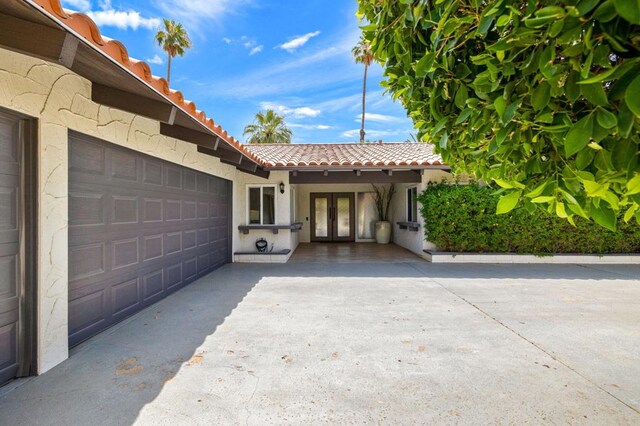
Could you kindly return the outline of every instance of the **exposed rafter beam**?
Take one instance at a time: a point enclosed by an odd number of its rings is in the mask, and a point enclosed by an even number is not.
[[[54,62],[58,62],[61,58],[67,32],[61,30],[4,14],[0,14],[0,45],[9,49],[45,59]]]
[[[58,60],[64,66],[71,69],[76,55],[79,43],[78,39],[70,33],[67,33],[65,37],[61,51]]]
[[[240,166],[242,158],[242,154],[238,152],[231,151],[226,149],[219,149],[214,151],[212,148],[203,146],[204,145],[198,145],[198,152],[204,153],[215,157],[219,158],[221,162],[231,165],[236,166]],[[245,164],[249,164],[248,160]]]
[[[393,177],[393,170],[389,169],[387,170],[383,170],[384,173],[391,177],[392,175]]]
[[[234,166],[239,170],[243,172],[258,176],[263,178],[268,179],[270,175],[270,171],[264,169],[258,166],[259,165],[250,161],[243,161],[240,163],[236,161],[226,158],[220,158],[219,155],[227,155],[226,153],[230,151],[221,149],[217,151],[202,146],[198,146],[198,152],[213,156],[218,157],[222,163],[228,164]]]
[[[359,169],[355,169],[357,170],[354,170],[355,175],[357,176],[361,176],[362,171]]]
[[[175,120],[176,108],[169,104],[157,101],[111,87],[104,86],[93,82],[92,87],[92,100],[97,103],[150,118],[164,123],[172,121],[172,115]]]

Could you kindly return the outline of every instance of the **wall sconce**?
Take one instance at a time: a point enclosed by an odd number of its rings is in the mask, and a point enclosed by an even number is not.
[[[282,181],[279,185],[279,189],[281,194],[284,194],[285,190],[285,185]]]

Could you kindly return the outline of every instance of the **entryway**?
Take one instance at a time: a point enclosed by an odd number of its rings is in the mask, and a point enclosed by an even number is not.
[[[310,193],[311,232],[310,239],[313,242],[355,242],[355,222],[354,193]]]

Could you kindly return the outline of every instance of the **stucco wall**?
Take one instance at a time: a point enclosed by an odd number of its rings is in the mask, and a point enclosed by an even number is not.
[[[91,82],[60,66],[0,48],[0,106],[38,119],[39,133],[38,171],[39,175],[38,206],[38,302],[37,337],[38,351],[37,364],[39,373],[44,372],[67,358],[68,248],[67,232],[68,208],[68,130],[72,129],[153,156],[234,181],[234,212],[243,212],[244,197],[238,195],[244,186],[238,184],[246,175],[212,157],[198,153],[195,145],[159,135],[159,122],[91,102]],[[232,227],[236,229],[243,219],[234,214]],[[233,234],[234,247],[238,246],[240,239],[236,230]]]
[[[401,221],[407,221],[407,189],[414,186],[417,187],[418,194],[428,187],[429,182],[439,182],[443,180],[451,180],[452,176],[448,173],[440,170],[429,169],[424,171],[421,183],[411,184],[396,184],[396,193],[392,202],[391,211],[391,218],[393,226],[393,242],[421,256],[424,249],[429,249],[435,247],[428,240],[428,236],[425,237],[424,222],[420,213],[421,206],[418,202],[418,220],[421,228],[417,231],[412,231],[408,229],[400,229],[396,222]]]
[[[234,185],[236,189],[235,194],[235,198],[237,202],[237,207],[235,217],[239,219],[239,224],[247,224],[247,201],[248,187],[252,185],[276,185],[275,205],[276,225],[291,225],[289,173],[285,171],[270,172],[270,179],[264,179],[259,177],[246,174],[239,175]],[[278,234],[273,234],[272,231],[258,231],[252,230],[247,234],[242,234],[235,225],[232,231],[236,242],[234,251],[246,252],[247,251],[256,251],[255,243],[257,239],[264,238],[268,243],[270,248],[273,243],[274,250],[289,249],[294,249],[292,234],[289,230],[279,230]],[[284,195],[280,193],[278,186],[281,182],[285,184],[285,188]]]

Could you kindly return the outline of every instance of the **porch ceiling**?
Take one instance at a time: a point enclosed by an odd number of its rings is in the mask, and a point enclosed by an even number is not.
[[[420,183],[422,179],[422,169],[408,170],[364,170],[360,169],[340,170],[330,170],[294,170],[289,172],[289,182],[292,184],[333,184],[348,183],[352,184],[359,183]]]

